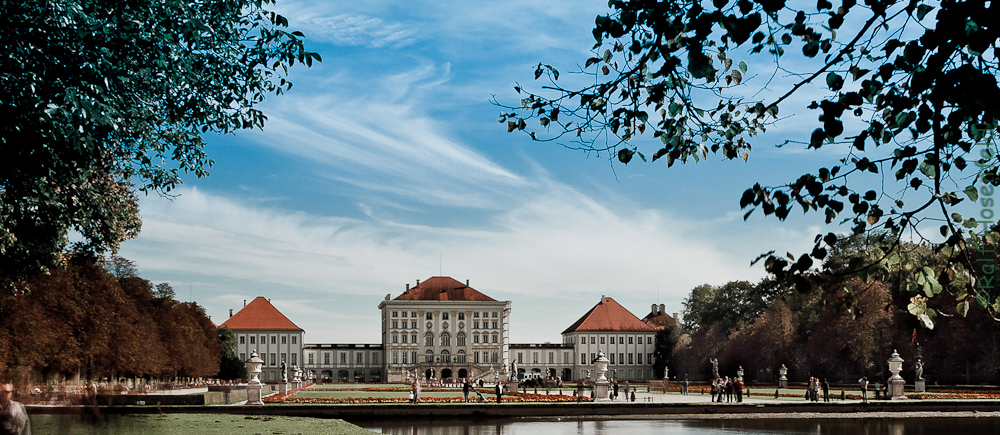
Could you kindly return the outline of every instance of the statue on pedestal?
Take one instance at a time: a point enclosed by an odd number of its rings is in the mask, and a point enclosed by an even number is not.
[[[922,375],[923,375],[924,367],[922,361],[920,357],[919,356],[915,364],[916,378],[916,380],[922,380],[924,379]]]
[[[717,358],[711,358],[710,361],[712,365],[713,378],[719,378],[721,377],[718,370],[718,362]]]
[[[281,362],[282,382],[288,383],[287,371],[287,367],[286,363],[283,361]]]

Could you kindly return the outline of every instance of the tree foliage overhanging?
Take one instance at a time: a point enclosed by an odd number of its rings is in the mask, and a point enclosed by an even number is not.
[[[202,2],[180,0],[120,2],[103,0],[0,0],[5,22],[0,27],[0,119],[0,284],[7,293],[19,290],[18,283],[58,265],[70,230],[82,235],[74,250],[98,254],[116,250],[121,241],[136,236],[140,227],[135,191],[167,193],[179,183],[181,173],[190,172],[203,177],[212,163],[204,149],[203,135],[262,127],[266,117],[257,107],[268,94],[279,94],[291,88],[286,70],[297,62],[310,65],[321,57],[304,49],[302,33],[287,31],[287,19],[266,9],[274,0],[233,0]]]
[[[924,303],[955,283],[963,284],[947,314],[967,314],[970,304],[983,306],[995,317],[1000,317],[1000,295],[979,285],[993,274],[972,262],[972,247],[995,250],[1000,236],[984,222],[955,213],[955,207],[966,200],[991,208],[993,188],[1000,184],[998,152],[992,139],[1000,118],[1000,88],[997,83],[1000,29],[1000,6],[995,2],[856,0],[800,2],[777,0],[611,1],[612,13],[596,17],[593,35],[597,41],[581,72],[591,83],[563,87],[557,68],[539,63],[534,78],[549,81],[534,93],[519,85],[514,89],[524,97],[518,106],[507,106],[499,119],[510,131],[525,131],[535,140],[563,142],[565,146],[608,155],[626,165],[635,158],[666,161],[666,165],[706,159],[709,154],[746,161],[759,135],[782,126],[780,116],[795,99],[813,99],[807,106],[793,108],[818,114],[818,122],[809,137],[790,138],[781,145],[815,149],[835,147],[844,157],[776,187],[757,184],[746,190],[739,202],[748,217],[755,209],[784,220],[793,209],[822,213],[827,223],[847,223],[855,235],[878,229],[888,234],[867,253],[848,260],[852,272],[864,270],[873,275],[907,275],[900,290],[914,297],[912,313],[930,328],[939,312]],[[801,256],[762,254],[766,269],[804,291],[821,285],[836,293],[844,280],[813,268],[837,242],[836,234],[817,235],[812,251]],[[938,227],[942,238],[931,248],[943,252],[947,260],[933,268],[911,262],[900,249],[900,237],[928,241],[927,227]],[[992,209],[979,216],[992,222]],[[538,121],[538,128],[529,127],[528,120]],[[658,140],[642,140],[645,134]]]

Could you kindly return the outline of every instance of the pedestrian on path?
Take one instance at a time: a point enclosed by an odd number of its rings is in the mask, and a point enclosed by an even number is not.
[[[860,388],[863,400],[863,402],[867,402],[867,392],[868,382],[867,377],[862,377],[859,381]]]
[[[495,389],[496,398],[496,402],[499,403],[501,402],[502,391],[502,387],[501,383],[497,382]]]

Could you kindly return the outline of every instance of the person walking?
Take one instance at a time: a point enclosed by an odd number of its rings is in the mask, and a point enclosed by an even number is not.
[[[824,378],[822,382],[822,388],[823,392],[824,402],[829,402],[829,391],[830,385],[827,378]]]
[[[688,395],[689,393],[689,381],[686,377],[683,384],[683,395]]]
[[[736,378],[734,387],[736,395],[736,401],[741,404],[743,400],[743,392],[744,384],[741,378]]]
[[[862,377],[859,381],[860,388],[862,396],[863,402],[867,402],[867,394],[868,382],[867,377]]]
[[[619,386],[617,382],[613,384],[613,400],[616,400],[619,394]]]
[[[463,393],[465,401],[465,403],[469,403],[470,385],[468,381],[465,381],[463,385]]]
[[[11,382],[2,382],[0,385],[0,433],[14,435],[31,435],[31,427],[29,419],[24,406],[20,403],[13,400],[13,394],[15,390]]]
[[[719,385],[718,384],[718,379],[713,379],[711,383],[710,389],[711,391],[711,401],[714,403],[716,400],[716,395],[718,392]]]
[[[495,389],[496,398],[496,402],[499,403],[501,402],[502,393],[503,391],[501,383],[497,382]]]
[[[727,403],[731,403],[733,401],[734,391],[735,390],[734,379],[730,379],[727,375],[726,380],[726,399]]]

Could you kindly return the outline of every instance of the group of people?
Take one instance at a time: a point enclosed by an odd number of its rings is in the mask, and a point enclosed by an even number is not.
[[[742,378],[730,378],[728,376],[717,378],[712,380],[711,386],[712,402],[734,402],[742,402],[742,396],[744,385]]]
[[[807,400],[815,402],[819,402],[819,392],[823,391],[823,402],[829,402],[829,391],[830,385],[826,378],[821,381],[816,377],[810,377],[807,387]]]

